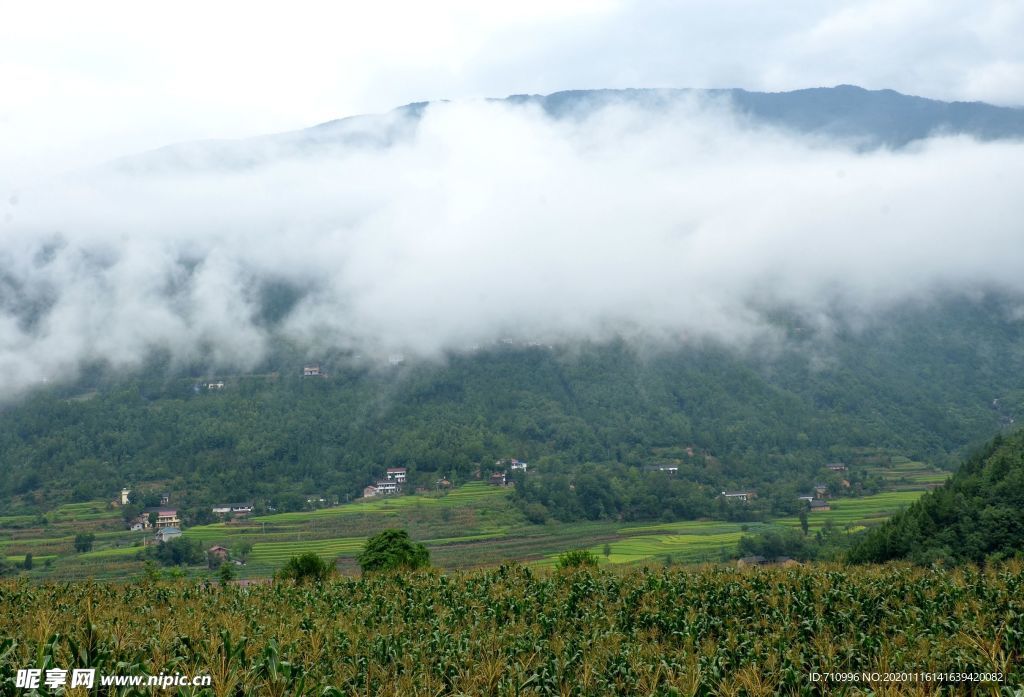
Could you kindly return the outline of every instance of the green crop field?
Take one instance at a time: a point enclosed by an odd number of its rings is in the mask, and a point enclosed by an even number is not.
[[[822,563],[803,567],[741,570],[713,567],[545,571],[513,564],[482,571],[369,575],[361,579],[338,577],[311,586],[282,582],[244,587],[192,581],[83,584],[0,582],[0,599],[18,612],[0,612],[0,691],[12,695],[15,670],[28,666],[87,666],[102,674],[158,675],[180,673],[211,676],[211,685],[188,693],[200,697],[223,695],[496,695],[501,696],[867,694],[1013,694],[1024,681],[1024,635],[1020,631],[1024,566],[1012,563],[947,571],[894,565],[850,568]],[[980,679],[973,684],[887,682],[885,671],[976,673]],[[810,682],[814,673],[880,673],[848,682]],[[1001,674],[1000,684],[984,675]]]
[[[924,492],[923,490],[886,492],[858,498],[843,498],[830,501],[831,510],[811,513],[809,517],[810,530],[820,529],[827,520],[842,528],[850,526],[851,531],[870,525],[877,524],[917,500]],[[777,519],[778,524],[794,527],[801,525],[797,517]]]
[[[604,521],[531,525],[511,499],[512,490],[474,481],[450,492],[370,499],[318,510],[268,515],[184,528],[185,537],[207,547],[219,544],[237,552],[243,542],[252,545],[246,565],[237,569],[244,578],[270,575],[293,555],[310,550],[328,559],[339,559],[343,569],[355,571],[355,556],[366,538],[388,527],[401,527],[428,546],[435,564],[446,569],[462,569],[495,564],[512,559],[540,567],[550,566],[567,549],[589,549],[609,564],[715,562],[734,553],[741,535],[761,531],[771,525],[800,526],[796,516],[763,523],[745,523],[701,520],[633,524]],[[143,572],[139,543],[151,533],[125,531],[116,510],[108,510],[104,501],[63,505],[49,514],[50,525],[32,528],[0,527],[0,555],[20,561],[26,552],[52,560],[45,569],[38,566],[30,573],[41,578],[115,578]],[[917,499],[925,488],[896,490],[865,497],[834,499],[831,511],[811,514],[809,521],[812,531],[819,529],[828,521],[850,533],[879,522]],[[95,534],[94,550],[84,554],[74,553],[74,536],[83,529]],[[920,464],[907,462],[892,466],[920,468]],[[25,523],[23,515],[11,524]],[[611,554],[603,555],[607,543]]]

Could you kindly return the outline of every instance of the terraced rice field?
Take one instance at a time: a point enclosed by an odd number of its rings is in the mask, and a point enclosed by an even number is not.
[[[95,550],[83,553],[78,555],[78,559],[87,561],[101,559],[120,557],[132,557],[143,551],[143,546],[127,546],[123,547],[115,547]]]
[[[836,526],[845,529],[848,525],[851,532],[866,526],[877,524],[914,502],[923,494],[923,489],[913,491],[905,491],[885,492],[865,497],[837,499],[830,501],[831,510],[809,514],[809,525],[811,530],[819,529],[829,520]],[[800,525],[799,517],[780,518],[775,523],[792,527]]]
[[[92,501],[83,503],[67,504],[63,505],[51,512],[48,516],[51,522],[56,523],[70,521],[84,521],[110,519],[115,520],[121,516],[119,510],[108,510],[105,502]]]
[[[733,551],[744,532],[757,532],[767,524],[712,521],[688,521],[626,525],[609,521],[531,525],[509,498],[511,490],[476,481],[448,493],[371,499],[314,511],[285,513],[185,528],[185,536],[207,547],[222,543],[237,555],[240,543],[252,544],[247,565],[237,569],[242,577],[268,576],[295,554],[313,552],[329,560],[339,559],[344,570],[356,570],[354,559],[368,536],[388,527],[403,527],[430,549],[433,563],[441,568],[464,569],[516,560],[541,567],[551,566],[562,551],[587,547],[605,563],[618,564],[717,562]],[[123,530],[116,510],[107,510],[105,501],[65,505],[50,514],[51,520],[61,519],[44,527],[17,529],[0,527],[0,554],[19,565],[26,552],[32,552],[36,561],[53,560],[45,571],[38,562],[31,575],[58,578],[116,578],[142,573],[139,542],[149,534]],[[918,498],[924,487],[914,491],[894,491],[861,498],[834,500],[830,511],[810,515],[811,529],[819,529],[827,520],[848,531],[879,522]],[[95,533],[95,550],[80,555],[73,551],[73,536],[82,529]],[[800,526],[796,516],[772,522],[784,526]],[[610,545],[610,555],[604,557],[604,544]],[[9,516],[19,523],[25,517]]]
[[[311,511],[271,514],[252,519],[266,524],[304,522],[315,519],[364,514],[388,514],[412,507],[446,507],[450,508],[467,506],[477,503],[491,502],[508,496],[510,490],[480,482],[471,482],[445,495],[402,496],[382,497],[360,500],[350,504]]]
[[[36,518],[36,516],[30,515],[9,515],[7,516],[0,516],[0,527],[9,526],[18,526],[32,523]]]
[[[880,476],[888,486],[895,489],[906,490],[925,487],[934,487],[944,482],[952,473],[936,468],[921,462],[912,461],[907,458],[894,456],[889,458],[889,463],[868,468],[868,473]]]
[[[304,542],[262,543],[255,543],[249,558],[252,563],[257,563],[279,565],[285,563],[291,556],[312,552],[329,559],[345,554],[357,554],[365,542],[365,538],[345,538],[343,539],[329,539]]]

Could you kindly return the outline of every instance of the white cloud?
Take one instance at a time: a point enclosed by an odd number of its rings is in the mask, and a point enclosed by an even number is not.
[[[966,138],[936,139],[906,150],[863,153],[738,124],[719,105],[695,103],[659,116],[622,106],[603,109],[584,121],[554,121],[531,108],[469,101],[431,106],[414,135],[389,149],[360,149],[287,159],[251,169],[145,174],[88,173],[25,189],[1,226],[0,275],[9,302],[0,309],[0,392],[10,397],[42,377],[68,376],[80,361],[100,358],[135,366],[150,347],[166,348],[183,361],[206,355],[212,366],[252,366],[271,337],[254,319],[259,281],[281,279],[309,291],[279,330],[303,344],[344,348],[380,357],[396,351],[426,357],[504,338],[550,342],[631,334],[669,342],[708,336],[745,343],[764,329],[755,308],[777,303],[821,319],[838,306],[865,315],[944,292],[994,288],[1024,293],[1024,240],[1019,227],[1019,182],[1024,180],[1024,143],[978,143]],[[33,303],[53,306],[34,327],[17,313]]]

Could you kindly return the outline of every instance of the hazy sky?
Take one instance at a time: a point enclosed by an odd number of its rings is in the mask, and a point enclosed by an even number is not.
[[[179,2],[162,5],[129,1],[3,3],[0,15],[0,183],[10,187],[35,175],[183,140],[241,136],[297,128],[355,113],[382,111],[410,101],[598,87],[740,87],[775,90],[849,83],[946,99],[982,100],[1024,105],[1024,4],[1018,0],[789,0],[773,3],[749,0],[520,0],[504,3],[452,0],[426,2]]]

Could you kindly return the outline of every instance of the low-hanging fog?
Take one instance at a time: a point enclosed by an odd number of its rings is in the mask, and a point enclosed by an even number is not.
[[[70,378],[84,361],[102,360],[131,369],[153,349],[167,349],[178,361],[206,360],[212,369],[253,367],[277,334],[317,352],[343,348],[374,360],[394,353],[429,358],[504,339],[558,343],[623,335],[668,344],[711,338],[746,345],[768,334],[763,309],[783,306],[820,325],[840,311],[863,322],[897,304],[928,301],[943,292],[1024,291],[1024,144],[1018,141],[978,142],[966,137],[935,137],[893,152],[758,127],[733,115],[724,103],[694,101],[660,112],[613,104],[576,118],[552,119],[534,106],[492,102],[431,104],[418,121],[396,125],[400,136],[390,146],[282,147],[245,166],[205,159],[202,167],[107,166],[6,192],[0,202],[0,397],[14,396],[42,380]],[[294,287],[299,301],[277,322],[260,317],[260,288],[268,282]]]

